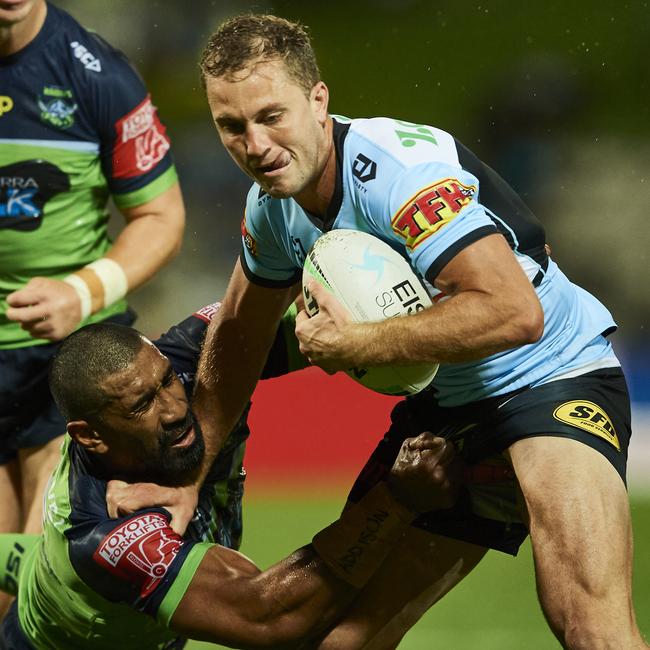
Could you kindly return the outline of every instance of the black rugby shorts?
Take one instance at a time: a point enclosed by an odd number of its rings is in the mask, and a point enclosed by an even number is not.
[[[576,440],[598,451],[610,462],[624,482],[631,429],[629,395],[621,368],[604,369],[453,408],[442,408],[428,395],[410,397],[396,405],[391,415],[391,427],[371,456],[351,490],[349,500],[355,503],[377,482],[386,478],[404,439],[426,431],[453,441],[474,478],[470,478],[454,508],[422,514],[412,525],[431,532],[515,555],[528,534],[522,514],[518,483],[508,468],[503,452],[517,440],[539,436],[565,437]]]

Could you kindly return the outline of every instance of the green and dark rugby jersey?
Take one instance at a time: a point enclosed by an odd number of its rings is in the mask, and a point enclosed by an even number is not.
[[[7,617],[0,632],[0,646],[7,637],[21,650],[73,650],[82,648],[136,650],[181,648],[183,640],[176,638],[168,625],[203,556],[214,542],[236,550],[241,542],[242,526],[241,505],[245,475],[242,463],[248,434],[247,408],[215,460],[201,491],[197,511],[182,539],[169,526],[170,514],[164,508],[149,508],[118,519],[109,519],[106,509],[106,483],[94,468],[92,457],[66,436],[61,458],[46,492],[43,537],[23,558],[18,593],[18,626],[14,618]],[[187,395],[191,397],[201,346],[207,325],[220,305],[216,303],[203,308],[153,342],[168,358],[184,385]],[[293,334],[296,310],[293,306],[282,320],[261,378],[275,377],[305,366]]]
[[[103,256],[109,248],[107,202],[110,194],[119,208],[135,207],[155,198],[178,180],[171,156],[169,139],[141,79],[125,57],[100,37],[84,29],[67,13],[48,3],[46,21],[36,38],[20,51],[0,60],[0,348],[17,348],[41,343],[5,317],[7,295],[25,285],[34,276],[60,278]],[[99,321],[126,308],[122,300],[92,315],[86,322]]]

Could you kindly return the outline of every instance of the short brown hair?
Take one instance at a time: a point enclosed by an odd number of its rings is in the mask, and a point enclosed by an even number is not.
[[[204,85],[207,77],[227,77],[245,69],[253,62],[283,59],[289,74],[308,95],[313,87],[320,79],[320,74],[310,39],[306,29],[303,25],[273,15],[257,14],[247,14],[234,17],[221,24],[211,36],[199,62]]]

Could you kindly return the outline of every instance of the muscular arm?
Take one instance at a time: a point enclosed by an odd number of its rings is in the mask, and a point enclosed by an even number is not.
[[[128,291],[133,290],[148,280],[180,250],[184,227],[185,213],[179,185],[178,182],[157,197],[139,206],[122,210],[126,225],[105,257],[118,263],[126,277]],[[44,277],[34,277],[24,287],[8,296],[7,318],[19,322],[34,338],[43,338],[55,341],[64,338],[78,326],[82,316],[80,296],[71,285],[61,280]],[[75,272],[89,287],[92,299],[91,314],[105,306],[103,288],[99,279],[92,269],[82,268]]]
[[[259,378],[281,318],[297,291],[296,287],[273,289],[257,286],[248,281],[238,260],[220,309],[208,328],[198,367],[193,407],[208,441],[213,441],[214,448],[209,450],[212,454],[216,453],[236,422],[249,398]]]
[[[346,508],[340,519],[316,535],[311,545],[299,550],[262,573],[246,558],[235,551],[213,546],[203,559],[171,619],[171,627],[188,636],[245,648],[272,647],[277,648],[298,647],[300,643],[319,634],[336,621],[382,563],[417,511],[428,511],[451,506],[455,500],[460,477],[460,466],[451,444],[425,433],[405,441],[391,470],[388,485],[378,484],[357,503]]]
[[[434,284],[450,298],[416,314],[377,323],[355,324],[346,321],[336,300],[319,287],[315,287],[321,312],[310,320],[303,312],[297,321],[296,333],[301,343],[301,350],[312,362],[332,370],[352,367],[417,362],[461,362],[481,359],[491,354],[537,341],[543,332],[543,312],[533,287],[517,262],[503,236],[496,234],[485,237],[470,245],[454,257],[439,274]]]
[[[205,556],[191,584],[172,617],[171,627],[186,636],[237,647],[296,647],[306,638],[317,634],[333,623],[349,604],[356,593],[356,589],[333,575],[311,546],[304,547],[262,573],[243,556],[235,551],[215,546]]]

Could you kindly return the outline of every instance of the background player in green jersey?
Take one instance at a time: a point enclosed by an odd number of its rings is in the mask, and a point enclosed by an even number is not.
[[[126,293],[145,282],[179,250],[184,226],[184,208],[167,136],[141,79],[123,55],[98,36],[83,29],[71,16],[43,0],[11,0],[0,5],[0,85],[4,99],[0,132],[0,531],[40,530],[42,492],[57,455],[65,425],[47,389],[46,370],[57,342],[83,323],[110,319],[129,324],[134,319],[123,299]],[[109,196],[125,218],[126,224],[112,244],[107,234]]]
[[[32,648],[178,648],[184,645],[178,634],[243,647],[291,647],[331,626],[389,551],[416,510],[446,507],[455,499],[457,465],[450,445],[426,435],[409,441],[394,467],[388,490],[385,484],[339,520],[316,536],[313,543],[262,573],[236,550],[239,542],[243,447],[249,431],[242,417],[213,463],[202,489],[196,514],[182,538],[172,529],[168,510],[153,506],[116,519],[108,519],[105,500],[107,479],[148,480],[175,486],[191,480],[204,459],[203,435],[213,435],[209,421],[199,429],[188,403],[207,319],[216,310],[204,309],[172,329],[153,344],[133,329],[113,324],[96,324],[82,329],[65,340],[53,363],[51,379],[53,393],[68,422],[69,436],[47,494],[44,533],[40,539],[13,538],[14,563],[22,563],[17,600],[0,630],[0,646],[13,650]],[[265,372],[271,375],[288,370],[283,331],[278,332]]]

